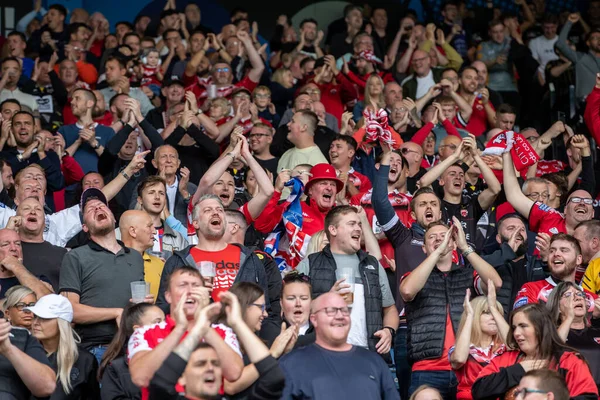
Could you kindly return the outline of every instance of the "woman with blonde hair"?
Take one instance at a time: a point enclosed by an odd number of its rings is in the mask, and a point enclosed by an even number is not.
[[[508,323],[504,319],[502,306],[496,299],[495,288],[493,284],[488,284],[488,297],[479,296],[469,302],[470,290],[467,290],[464,302],[464,309],[456,336],[456,344],[449,351],[451,365],[457,376],[458,383],[456,399],[461,400],[472,400],[471,387],[482,369],[496,356],[502,354],[506,351],[506,339],[509,329]]]
[[[33,314],[26,308],[34,306],[37,300],[36,294],[28,287],[17,285],[7,290],[5,299],[2,308],[5,318],[13,326],[23,328],[30,330],[33,320]]]
[[[319,252],[323,250],[323,249],[329,242],[326,235],[324,230],[320,230],[311,236],[309,244],[307,248],[306,257],[307,257],[311,254]]]
[[[32,326],[32,335],[39,340],[46,351],[50,366],[56,373],[58,383],[51,398],[75,400],[100,399],[99,385],[96,378],[98,366],[96,359],[92,354],[78,347],[79,338],[71,326],[73,318],[73,307],[67,298],[56,294],[50,294],[40,298],[34,306],[26,308],[35,315]]]
[[[366,106],[368,105],[377,107],[376,111],[383,108],[385,109],[386,105],[384,95],[384,87],[385,85],[383,80],[378,74],[372,74],[367,80],[364,91],[364,99],[356,104],[353,110],[353,118],[356,123],[363,117],[363,112]]]

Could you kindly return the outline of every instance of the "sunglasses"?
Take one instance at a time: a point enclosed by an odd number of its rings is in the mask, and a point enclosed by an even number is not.
[[[294,271],[287,273],[283,278],[283,282],[284,284],[291,283],[295,282],[310,283],[310,277],[306,274],[295,271]]]

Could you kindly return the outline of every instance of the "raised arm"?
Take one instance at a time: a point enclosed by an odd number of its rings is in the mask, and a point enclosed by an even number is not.
[[[256,83],[259,82],[263,72],[265,68],[264,63],[262,59],[257,51],[254,46],[251,38],[247,32],[243,31],[239,31],[235,34],[242,42],[246,50],[247,55],[252,67],[248,74],[249,79]]]
[[[221,177],[227,170],[228,168],[235,159],[240,156],[242,145],[242,140],[246,139],[240,134],[237,142],[230,151],[223,153],[219,159],[215,161],[202,177],[199,183],[198,188],[193,200],[194,204],[201,196],[210,192],[212,187]],[[233,135],[236,135],[235,131]]]
[[[461,160],[464,155],[463,151],[464,143],[464,139],[458,147],[455,152],[444,160],[433,167],[424,175],[419,179],[418,184],[419,187],[424,187],[432,185],[434,181],[438,180],[439,178],[447,168]]]
[[[567,21],[561,30],[558,39],[556,43],[556,48],[568,59],[575,65],[578,61],[577,52],[571,48],[567,42],[570,31],[573,25],[579,21],[580,17],[578,13],[573,13],[569,15],[569,16]]]
[[[244,160],[246,164],[254,174],[256,180],[258,185],[258,191],[252,199],[246,204],[247,210],[252,218],[253,219],[257,218],[264,209],[274,193],[274,187],[271,179],[253,156],[249,148],[248,142],[246,138],[242,136],[239,140],[241,141],[241,156]]]
[[[524,217],[529,219],[530,211],[534,204],[534,202],[523,194],[519,185],[514,166],[510,152],[506,152],[502,155],[503,161],[503,178],[504,190],[508,202],[512,205],[514,209]]]
[[[365,249],[367,252],[378,260],[381,260],[383,256],[382,255],[381,250],[379,246],[379,242],[372,229],[369,223],[366,213],[362,207],[358,206],[357,208],[360,219],[361,224],[361,228],[363,235]]]
[[[471,153],[475,162],[479,168],[487,185],[487,187],[478,197],[479,204],[483,211],[490,208],[501,191],[502,187],[494,173],[488,165],[482,160],[476,147],[471,148]],[[472,137],[473,141],[475,140],[473,134],[468,135]]]
[[[148,348],[144,336],[144,331],[139,329],[134,332],[129,341],[128,347],[129,361],[129,367],[132,382],[139,387],[148,387],[152,378],[158,369],[180,342],[187,329],[187,319],[183,309],[185,301],[189,296],[183,295],[176,307],[174,318],[176,325],[171,333],[153,349]],[[200,294],[191,292],[189,295],[200,300]]]
[[[29,288],[35,293],[38,299],[48,294],[54,293],[42,281],[29,272],[17,258],[9,255],[4,258],[0,263],[1,266],[5,269],[12,272],[18,280],[20,284]],[[19,217],[10,217],[13,218],[21,218]]]
[[[150,149],[146,151],[142,152],[135,155],[130,162],[121,173],[120,173],[112,180],[101,189],[108,201],[112,200],[122,189],[132,176],[144,168],[146,161],[145,156],[150,153]]]
[[[498,309],[496,297],[496,287],[491,280],[488,280],[487,287],[487,293],[486,300],[487,298],[488,307],[496,323],[498,329],[498,333],[502,341],[506,344],[510,327],[504,317],[503,313],[502,308]],[[523,234],[527,234],[524,231]]]
[[[461,330],[457,333],[455,345],[450,357],[450,363],[453,369],[456,370],[460,369],[468,360],[471,341],[471,334],[474,317],[474,313],[470,301],[470,289],[466,289],[466,293],[463,305],[464,310],[463,312],[464,324]]]

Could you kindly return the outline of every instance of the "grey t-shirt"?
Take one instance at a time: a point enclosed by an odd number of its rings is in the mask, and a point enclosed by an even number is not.
[[[60,275],[59,292],[72,292],[80,295],[80,304],[98,308],[123,308],[128,305],[131,297],[130,282],[144,280],[144,262],[140,253],[124,246],[116,255],[91,240],[89,244],[70,251],[63,258]],[[117,332],[116,320],[109,320],[101,322],[88,324],[77,324],[76,329],[82,340],[82,347],[88,348],[98,345],[105,345],[109,343]]]

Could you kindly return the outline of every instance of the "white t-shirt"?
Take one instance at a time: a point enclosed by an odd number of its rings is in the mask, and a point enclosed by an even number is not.
[[[415,75],[415,78],[417,82],[417,86],[416,99],[419,99],[424,96],[431,87],[435,85],[435,81],[434,80],[432,71],[430,70],[429,74],[424,77],[420,78]]]
[[[529,47],[531,51],[533,58],[539,63],[538,72],[544,76],[546,64],[550,61],[559,59],[554,50],[554,46],[558,39],[558,36],[556,36],[552,39],[548,39],[543,35],[533,39],[529,43]]]

